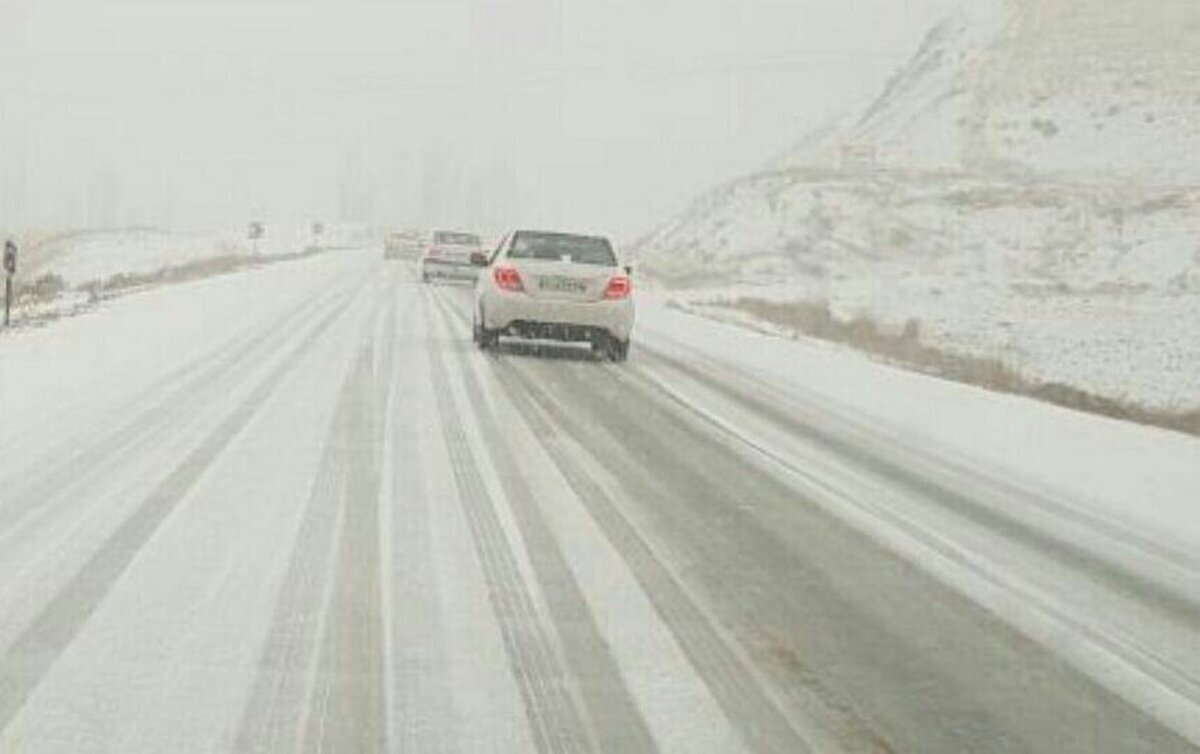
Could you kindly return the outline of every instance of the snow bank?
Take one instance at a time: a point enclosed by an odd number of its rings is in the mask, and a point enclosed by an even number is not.
[[[728,362],[777,388],[852,417],[910,447],[925,449],[928,453],[953,458],[992,477],[1013,480],[1084,507],[1093,514],[1161,542],[1175,544],[1182,552],[1196,552],[1200,545],[1200,439],[1051,406],[1030,399],[990,392],[873,363],[850,349],[812,340],[788,340],[677,312],[659,297],[642,296],[638,303],[640,336],[657,347],[674,344],[719,362]]]

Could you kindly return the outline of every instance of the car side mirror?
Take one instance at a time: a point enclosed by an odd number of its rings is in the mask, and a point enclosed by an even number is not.
[[[470,257],[470,261],[473,266],[480,267],[484,267],[488,266],[489,260],[487,255],[481,252],[473,252]]]

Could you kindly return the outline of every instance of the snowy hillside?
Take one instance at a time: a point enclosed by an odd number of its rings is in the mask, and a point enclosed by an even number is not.
[[[838,320],[872,322],[892,334],[915,329],[924,344],[995,361],[1034,380],[1065,384],[1115,399],[1169,410],[1200,408],[1200,269],[1200,190],[1132,191],[1113,186],[1010,182],[958,176],[878,174],[871,178],[797,171],[756,177],[714,192],[683,219],[642,243],[643,263],[680,298],[693,302],[787,301],[821,304]]]
[[[833,318],[920,337],[921,345],[992,361],[1033,381],[1068,385],[1106,398],[1168,411],[1200,409],[1200,251],[1200,54],[1200,4],[1119,0],[1012,0],[974,4],[935,27],[862,116],[799,146],[769,170],[718,187],[635,246],[643,268],[692,304],[718,302],[741,317],[758,302],[825,307]]]
[[[805,139],[782,162],[782,167],[839,167],[865,160],[882,167],[927,168],[1078,177],[1126,177],[1153,184],[1200,183],[1200,162],[1194,158],[1200,148],[1200,36],[1200,3],[1165,0],[1149,4],[1136,0],[973,0],[930,31],[911,60],[892,77],[880,95],[858,119],[845,124],[817,142]]]
[[[1017,0],[1010,29],[985,56],[977,74],[976,100],[979,152],[972,158],[985,167],[991,162],[1011,163],[1038,173],[1061,172],[1109,176],[1115,174],[1150,183],[1200,183],[1200,161],[1195,160],[1200,139],[1200,3],[1183,0]]]
[[[887,83],[880,95],[860,116],[839,122],[816,138],[804,137],[782,161],[779,167],[859,167],[863,159],[872,164],[950,169],[961,168],[967,153],[966,135],[973,101],[967,94],[968,76],[983,57],[985,49],[1000,37],[1006,17],[1006,7],[996,0],[978,0],[941,22],[928,32],[915,54]],[[867,155],[861,158],[851,157],[855,151]]]

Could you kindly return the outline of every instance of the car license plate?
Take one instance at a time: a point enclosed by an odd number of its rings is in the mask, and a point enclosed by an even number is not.
[[[538,281],[538,288],[545,291],[556,292],[581,293],[586,292],[586,285],[584,281],[576,279],[564,277],[540,277]]]

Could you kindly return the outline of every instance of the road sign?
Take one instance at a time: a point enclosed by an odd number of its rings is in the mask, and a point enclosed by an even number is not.
[[[257,240],[261,239],[265,236],[266,230],[264,223],[257,221],[249,223],[248,232],[248,236],[250,240]]]

